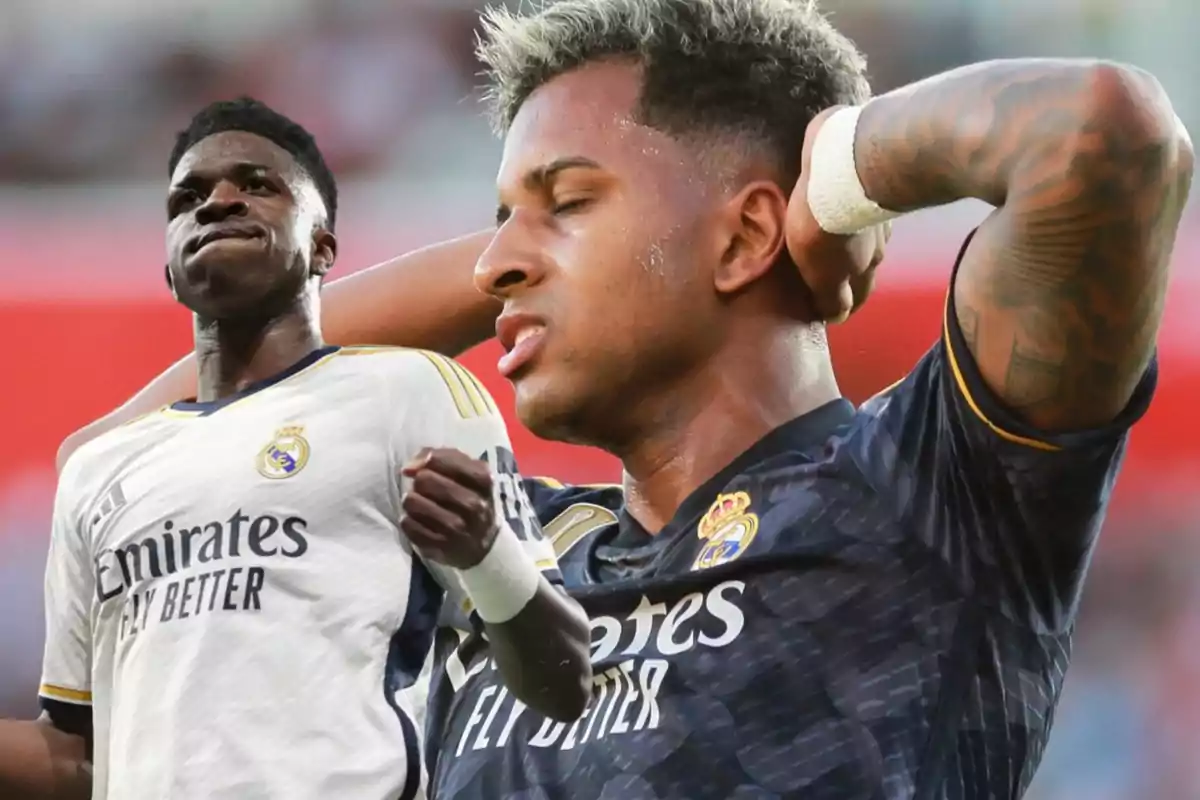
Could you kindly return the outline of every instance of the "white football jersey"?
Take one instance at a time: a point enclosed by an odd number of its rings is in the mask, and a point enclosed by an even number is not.
[[[423,792],[417,713],[407,693],[418,681],[442,607],[460,620],[468,604],[452,570],[419,560],[400,530],[400,467],[422,447],[455,447],[494,466],[497,513],[525,542],[530,556],[551,580],[558,580],[556,565],[518,480],[505,426],[485,388],[457,362],[423,351],[381,348],[323,348],[280,376],[216,403],[183,403],[139,419],[88,443],[69,460],[59,481],[46,579],[47,638],[40,695],[52,714],[64,704],[90,706],[94,740],[95,800],[413,799]]]

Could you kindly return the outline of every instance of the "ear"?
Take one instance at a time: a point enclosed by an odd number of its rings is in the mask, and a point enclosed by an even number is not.
[[[334,233],[320,226],[313,233],[313,249],[310,268],[312,276],[322,278],[331,270],[336,259],[337,247],[337,240]]]
[[[164,275],[166,283],[174,299],[178,301],[179,297],[174,283],[169,264],[164,266]]]
[[[778,184],[768,180],[757,180],[749,183],[727,202],[721,213],[721,227],[725,230],[724,248],[719,265],[714,275],[714,285],[719,293],[728,294],[740,291],[765,275],[773,267],[785,245],[787,197]]]

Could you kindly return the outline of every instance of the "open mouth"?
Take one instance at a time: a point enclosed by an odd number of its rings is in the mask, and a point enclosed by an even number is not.
[[[506,352],[496,365],[502,376],[511,379],[520,371],[531,363],[539,353],[545,340],[546,324],[542,319],[526,314],[507,312],[497,319],[496,327],[497,337]]]

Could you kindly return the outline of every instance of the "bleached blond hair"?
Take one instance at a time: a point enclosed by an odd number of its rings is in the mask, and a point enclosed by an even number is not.
[[[830,105],[862,103],[869,95],[865,59],[852,42],[834,28],[811,0],[560,0],[556,2],[522,3],[523,10],[490,9],[485,12],[477,53],[484,66],[487,83],[485,98],[495,130],[503,135],[527,98],[541,85],[584,64],[605,59],[627,59],[642,68],[642,87],[638,113],[641,122],[679,136],[725,132],[741,137],[748,135],[777,147],[787,163],[798,160],[805,127],[811,118]]]

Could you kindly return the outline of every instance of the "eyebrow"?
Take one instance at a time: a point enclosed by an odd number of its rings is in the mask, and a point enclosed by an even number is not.
[[[570,156],[556,159],[544,165],[535,168],[526,173],[522,180],[522,184],[530,191],[541,191],[559,174],[570,169],[589,169],[598,170],[603,168],[598,162],[583,156]],[[510,217],[511,209],[506,205],[502,204],[497,207],[496,218],[497,227],[501,225]]]
[[[244,177],[271,171],[271,167],[263,164],[252,162],[239,162],[226,169],[227,173],[237,177]],[[191,188],[203,183],[210,177],[211,173],[197,172],[192,171],[185,174],[178,183],[172,185],[171,189]]]
[[[522,181],[528,188],[535,189],[543,187],[555,178],[561,172],[572,169],[601,169],[600,164],[593,160],[582,156],[571,156],[557,159],[545,165],[536,168],[528,172]]]

